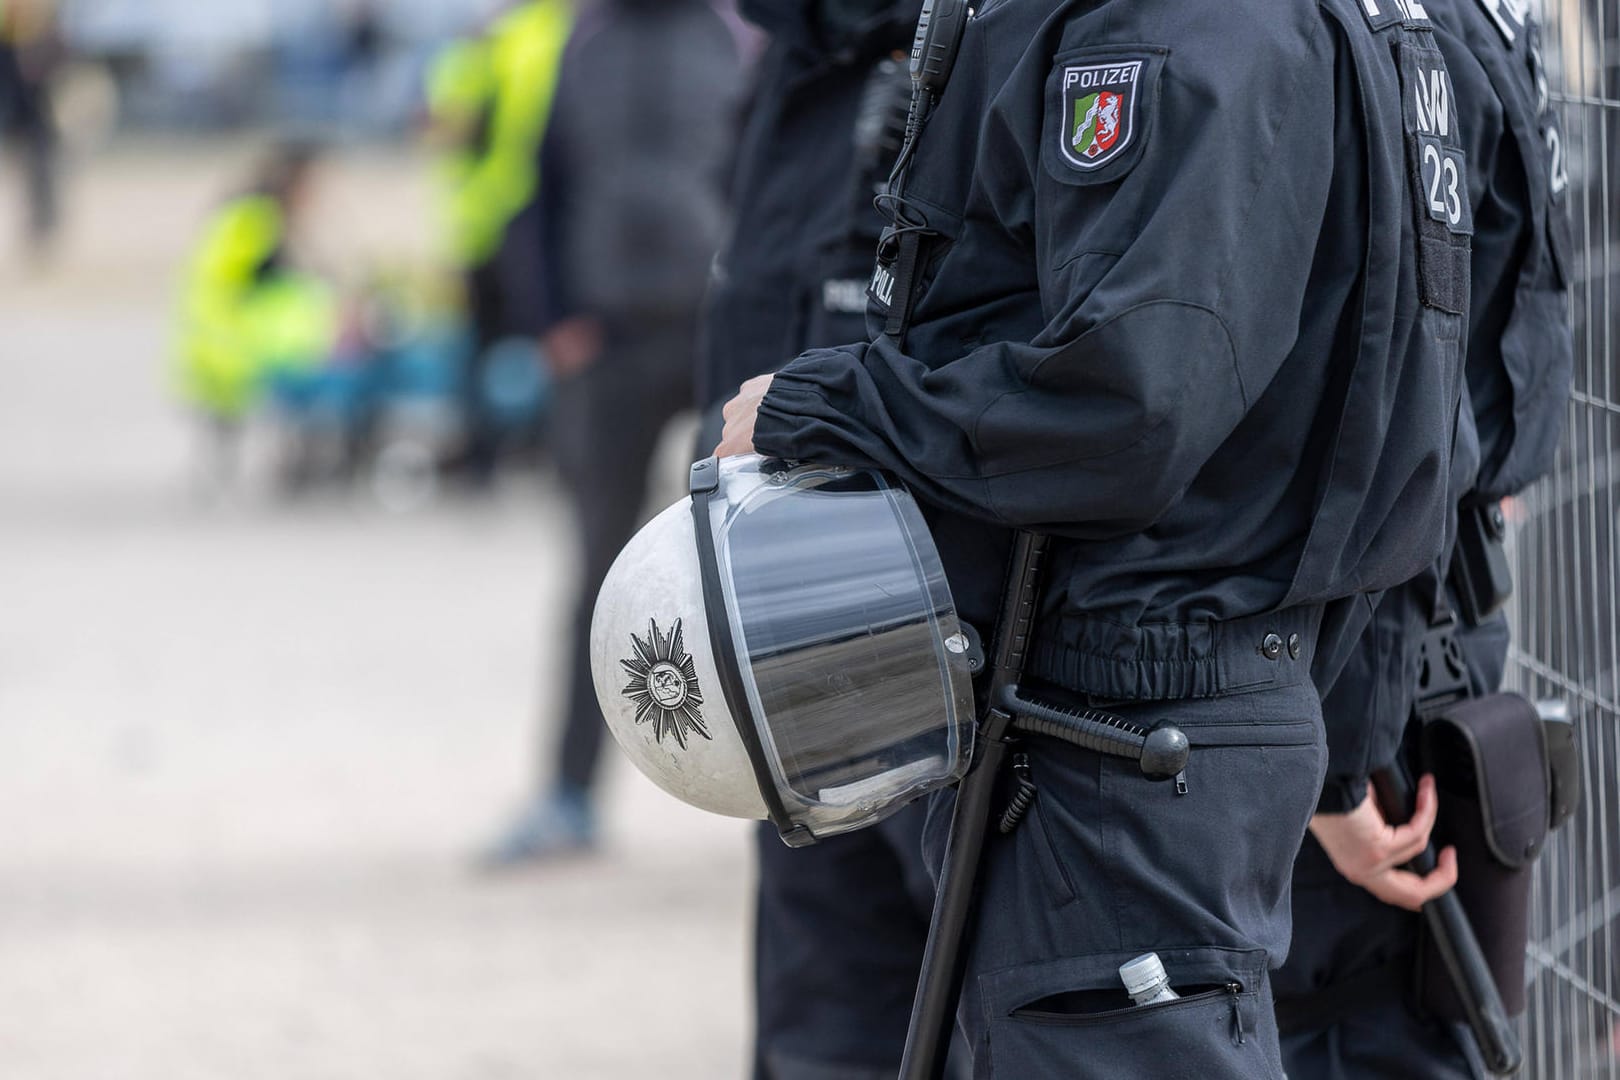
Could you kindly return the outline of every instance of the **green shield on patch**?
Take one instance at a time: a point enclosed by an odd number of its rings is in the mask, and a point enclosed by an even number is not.
[[[1078,154],[1086,157],[1096,139],[1098,114],[1096,106],[1099,94],[1093,93],[1075,101],[1071,137],[1071,147]]]
[[[1064,66],[1060,75],[1065,112],[1064,121],[1058,129],[1063,159],[1077,168],[1087,170],[1100,168],[1119,158],[1134,141],[1138,98],[1145,59],[1132,58],[1102,63]]]

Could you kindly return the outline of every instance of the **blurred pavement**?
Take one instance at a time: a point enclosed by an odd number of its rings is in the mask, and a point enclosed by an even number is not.
[[[749,879],[744,826],[687,810],[611,760],[606,857],[494,880],[471,875],[466,861],[528,789],[536,715],[551,716],[561,687],[563,604],[573,556],[556,494],[512,482],[490,506],[449,503],[397,518],[363,500],[325,496],[279,507],[255,483],[229,506],[200,506],[186,492],[188,436],[162,382],[176,264],[202,212],[240,170],[240,153],[117,148],[80,176],[71,194],[69,244],[46,276],[21,274],[10,239],[15,202],[8,181],[0,185],[0,823],[0,1076],[8,1080],[660,1078],[714,1080],[741,1075],[748,1022],[744,992]],[[348,159],[321,209],[332,230],[374,254],[419,252],[431,225],[415,161],[383,154]]]

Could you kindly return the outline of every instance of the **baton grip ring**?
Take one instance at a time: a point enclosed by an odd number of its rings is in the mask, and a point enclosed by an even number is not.
[[[1102,754],[1136,761],[1147,779],[1166,780],[1175,778],[1185,770],[1190,752],[1190,744],[1184,732],[1170,721],[1162,721],[1147,729],[1114,714],[1092,709],[1076,710],[1032,701],[1021,696],[1015,686],[1004,688],[998,705],[1013,716],[1012,729],[1019,733],[1050,737]]]

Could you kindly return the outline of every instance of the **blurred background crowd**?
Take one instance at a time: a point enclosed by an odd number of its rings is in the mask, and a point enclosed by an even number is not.
[[[712,1077],[746,1075],[750,830],[667,799],[604,757],[578,633],[598,581],[640,517],[678,497],[697,444],[693,403],[699,317],[714,251],[726,241],[728,178],[762,38],[719,0],[0,0],[0,824],[0,1076],[9,1079]],[[1556,679],[1613,729],[1613,458],[1613,170],[1620,129],[1613,0],[1543,4],[1565,70],[1556,97],[1581,150],[1571,170],[1583,268],[1575,311],[1583,353],[1564,483],[1527,504],[1552,525],[1524,532],[1523,552],[1569,549],[1590,588],[1522,588],[1520,628],[1544,624],[1559,642],[1515,658],[1528,679]],[[1585,1016],[1581,1038],[1618,1044],[1607,933],[1579,937],[1586,958],[1546,944],[1547,1014]],[[1551,862],[1547,877],[1595,889],[1593,926],[1616,924],[1608,817],[1598,839]],[[1596,596],[1564,625],[1558,595]],[[1538,913],[1550,943],[1568,927]]]
[[[0,401],[0,818],[13,824],[0,858],[0,1068],[5,1077],[628,1076],[735,1076],[744,1069],[747,874],[742,826],[688,814],[598,761],[600,723],[572,642],[593,585],[645,510],[676,498],[693,452],[692,384],[698,309],[725,223],[725,172],[758,39],[726,4],[694,0],[217,0],[0,0],[0,365],[11,385]]]

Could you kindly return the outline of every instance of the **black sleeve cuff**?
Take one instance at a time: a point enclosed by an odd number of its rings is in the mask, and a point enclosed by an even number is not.
[[[1365,800],[1370,782],[1364,777],[1329,776],[1325,782],[1318,803],[1316,812],[1320,814],[1346,814],[1356,809]]]

